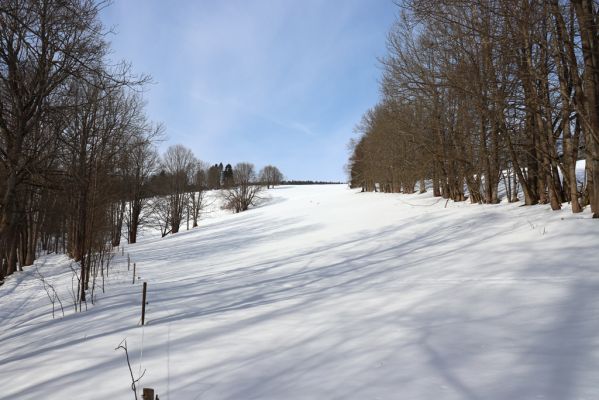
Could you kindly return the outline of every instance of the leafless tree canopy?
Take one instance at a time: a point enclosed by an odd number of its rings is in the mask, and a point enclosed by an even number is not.
[[[167,186],[166,190],[169,208],[169,220],[171,233],[176,233],[179,231],[189,199],[190,184],[194,174],[197,161],[191,150],[181,145],[176,145],[168,148],[163,157],[162,163],[162,167],[167,177],[165,181]]]
[[[281,183],[284,178],[282,174],[277,167],[271,165],[267,165],[261,170],[259,175],[261,183],[266,185],[267,189],[281,184]]]
[[[100,267],[104,268],[107,259],[103,255],[112,244],[119,244],[125,211],[130,210],[131,227],[135,224],[136,214],[143,206],[140,201],[153,168],[153,143],[157,131],[148,120],[137,89],[147,81],[146,77],[133,75],[127,64],[108,66],[104,59],[108,48],[98,14],[103,3],[90,0],[1,0],[0,5],[0,280],[19,269],[32,264],[40,251],[62,251],[72,256],[80,265],[78,295],[82,302]]]
[[[411,0],[401,3],[399,16],[387,39],[388,55],[382,59],[381,102],[366,113],[356,130],[360,136],[350,143],[351,153],[348,168],[352,186],[368,190],[409,193],[426,190],[425,181],[431,180],[434,195],[458,201],[469,200],[478,203],[495,203],[500,201],[499,182],[505,183],[508,201],[517,201],[521,191],[525,204],[549,203],[553,209],[560,209],[564,202],[570,202],[573,212],[579,212],[588,204],[595,217],[599,216],[599,68],[598,4],[590,0],[551,1],[469,1],[463,0],[431,1]],[[586,159],[585,180],[576,179],[576,160]]]
[[[234,186],[224,191],[224,198],[226,207],[233,210],[237,213],[248,210],[250,206],[254,205],[259,199],[259,194],[261,191],[261,187],[256,178],[255,168],[253,164],[243,162],[235,165],[233,169],[234,181]]]

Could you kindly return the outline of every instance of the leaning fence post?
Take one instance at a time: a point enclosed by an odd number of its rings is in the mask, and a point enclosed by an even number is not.
[[[136,272],[136,263],[133,263],[133,271],[132,284],[135,284]]]
[[[145,314],[146,298],[147,286],[147,282],[144,282],[143,285],[142,305],[142,310],[141,325],[143,326],[145,323]]]

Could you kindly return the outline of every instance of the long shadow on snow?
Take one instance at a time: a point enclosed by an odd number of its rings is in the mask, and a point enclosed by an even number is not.
[[[279,238],[290,237],[318,229],[319,224],[292,226],[301,221],[296,218],[281,218],[276,220],[268,219],[261,215],[251,215],[251,216],[235,219],[231,219],[218,224],[213,224],[193,230],[176,234],[163,239],[162,246],[166,245],[167,250],[153,249],[155,242],[143,243],[129,249],[134,260],[138,263],[160,261],[176,262],[196,259],[201,260],[203,256],[220,252],[230,252],[253,246],[272,239],[272,234]],[[197,234],[197,242],[190,243],[189,236]]]
[[[291,257],[274,258],[263,262],[253,263],[222,273],[211,273],[200,281],[187,282],[176,287],[168,288],[156,283],[150,293],[159,294],[160,301],[151,305],[155,314],[170,314],[151,319],[149,328],[190,318],[204,318],[214,315],[280,303],[277,309],[266,309],[260,314],[241,318],[231,323],[174,339],[172,345],[185,347],[189,342],[202,342],[282,316],[289,315],[317,304],[323,300],[341,299],[348,294],[383,288],[407,270],[422,267],[424,273],[434,257],[454,256],[465,248],[492,240],[496,233],[483,224],[470,230],[469,235],[455,235],[464,229],[451,224],[420,231],[415,237],[402,238],[402,229],[409,229],[415,223],[409,221],[400,226],[390,226],[377,232],[362,232],[347,240],[340,240],[301,252]],[[564,318],[556,318],[555,329],[541,336],[544,341],[522,350],[523,363],[536,357],[536,363],[550,363],[549,373],[556,382],[543,390],[549,398],[564,399],[575,393],[577,368],[591,344],[592,327],[584,326],[588,341],[575,346],[573,354],[567,355],[565,365],[543,356],[543,351],[558,345],[564,336],[569,336],[585,320],[591,300],[597,296],[592,285],[582,289],[575,285],[572,289],[570,299],[561,300],[558,312]],[[273,233],[292,236],[319,228],[315,226],[292,227],[299,221],[291,218],[265,222],[257,216],[250,219],[256,225],[249,228],[245,227],[246,222],[229,221],[223,226],[208,227],[206,237],[189,249],[189,243],[176,244],[176,235],[166,257],[156,253],[146,256],[148,260],[187,260],[190,255],[204,254],[251,246],[266,240]],[[465,398],[472,399],[482,398],[452,371],[452,366],[427,342],[432,325],[425,322],[420,339],[414,342],[430,355],[441,379]],[[285,375],[298,375],[327,361],[314,354],[297,355],[296,363],[270,376],[270,381],[274,381]],[[378,315],[360,322],[367,322],[357,335],[366,333],[376,327],[384,332],[389,321],[395,321],[396,314],[383,319]],[[422,305],[426,309],[428,300],[452,295],[459,283],[442,287],[432,292]],[[435,323],[445,323],[459,327],[465,320],[435,313]],[[511,391],[506,388],[498,393],[527,394],[529,383],[518,383]],[[331,250],[344,248],[342,261],[328,262],[326,256]],[[320,338],[316,335],[291,345],[285,351],[294,351]],[[445,242],[454,243],[450,248],[442,251],[425,251]],[[182,305],[194,310],[171,314],[169,308]],[[58,349],[73,343],[39,348],[35,353]],[[256,360],[239,358],[235,365],[252,365]],[[243,237],[231,242],[232,234],[243,227]],[[487,223],[493,224],[499,216],[489,215]],[[118,329],[108,332],[99,332],[95,338],[122,330]],[[289,380],[286,384],[292,389],[300,383]],[[139,263],[147,259],[134,251]],[[341,347],[348,337],[339,338],[337,345]],[[391,238],[399,243],[393,247],[387,244]],[[7,361],[14,361],[35,354],[31,353]],[[147,352],[160,350],[157,344]],[[370,249],[365,255],[362,249],[364,245]],[[290,272],[289,265],[301,269]],[[234,398],[242,392],[236,391],[229,398]],[[210,289],[215,283],[223,288]],[[516,249],[526,255],[526,248]],[[411,277],[420,275],[416,271],[412,271]],[[67,376],[55,380],[63,383]],[[379,241],[384,243],[379,246],[371,246]],[[416,314],[414,322],[422,321]],[[502,316],[496,316],[496,322],[501,321]],[[537,375],[531,368],[532,379]],[[419,310],[416,304],[411,312]],[[249,279],[250,283],[238,284]],[[492,270],[489,277],[498,271]]]
[[[299,303],[245,319],[236,323],[181,339],[182,343],[192,339],[202,341],[255,324],[308,307],[324,298],[342,297],[348,293],[376,288],[380,281],[372,281],[377,277],[383,277],[391,272],[419,266],[435,257],[441,257],[454,254],[469,244],[490,241],[496,234],[483,234],[487,230],[482,227],[481,232],[472,232],[466,237],[453,238],[457,227],[451,226],[429,230],[396,246],[378,249],[365,254],[348,250],[343,261],[273,277],[260,277],[265,273],[280,269],[287,265],[300,262],[309,264],[333,249],[341,247],[359,247],[360,242],[376,241],[391,235],[402,227],[393,226],[376,233],[358,235],[352,240],[336,242],[297,255],[291,258],[276,259],[239,268],[232,274],[218,280],[220,285],[254,277],[258,281],[186,295],[174,295],[167,289],[156,289],[163,292],[161,297],[165,303],[189,300],[195,303],[205,297],[216,296],[216,300],[196,307],[196,311],[186,312],[155,319],[152,324],[170,323],[182,319],[204,317],[214,314],[257,307],[285,301],[303,299]],[[423,336],[421,343],[439,367],[439,374],[445,381],[465,398],[474,399],[482,398],[451,372],[451,367],[444,362],[442,356],[431,347]],[[402,258],[449,240],[459,243],[453,249],[437,253],[406,263],[401,262]],[[570,372],[567,387],[548,391],[556,399],[566,398],[576,381]],[[379,264],[394,260],[398,260],[397,266],[389,268],[379,268]],[[436,295],[451,295],[454,286],[436,293]],[[350,274],[352,278],[337,282],[333,279]],[[583,355],[588,345],[578,347],[577,355]],[[487,215],[489,224],[499,216]],[[573,321],[569,317],[563,326],[570,326]],[[563,371],[563,367],[556,365],[556,374]],[[492,270],[489,275],[497,274],[497,270]],[[517,249],[526,255],[526,249]],[[215,277],[204,283],[214,282]],[[450,322],[459,326],[459,321]],[[363,275],[355,276],[356,271]],[[373,268],[378,270],[364,272]],[[567,367],[572,367],[573,360]]]

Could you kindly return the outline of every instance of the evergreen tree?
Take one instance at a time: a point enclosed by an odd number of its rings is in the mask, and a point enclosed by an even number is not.
[[[226,189],[227,188],[231,187],[234,183],[234,176],[233,169],[231,165],[232,164],[227,164],[223,172],[223,185]]]

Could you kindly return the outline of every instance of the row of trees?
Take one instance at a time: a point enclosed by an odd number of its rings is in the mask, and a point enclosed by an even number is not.
[[[125,237],[134,244],[143,225],[158,224],[167,232],[177,233],[185,219],[197,226],[204,203],[203,193],[207,188],[234,187],[235,168],[220,166],[217,185],[209,182],[213,171],[182,146],[172,146],[160,158],[155,145],[163,136],[165,127],[148,120],[140,93],[150,78],[134,75],[127,63],[111,64],[106,58],[109,48],[98,14],[104,3],[91,0],[0,0],[0,281],[17,270],[32,264],[40,252],[65,252],[79,263],[78,301],[85,301],[87,292],[96,275],[103,272],[105,255]],[[259,183],[252,174],[252,183]]]
[[[347,182],[333,181],[324,181],[302,180],[285,180],[281,183],[287,185],[321,185],[342,184],[347,184]]]
[[[234,186],[236,181],[233,167],[230,163],[223,167],[222,163],[211,165],[206,172],[206,188],[211,190],[216,189],[228,189]],[[258,175],[253,172],[253,180],[267,186],[268,189],[276,185],[280,185],[284,178],[283,175],[277,167],[271,165],[267,165],[261,169]]]
[[[170,233],[177,233],[185,221],[189,230],[190,221],[193,227],[197,227],[202,211],[216,199],[207,200],[206,195],[207,190],[221,189],[224,202],[223,206],[236,212],[245,211],[259,200],[259,194],[263,185],[269,187],[280,184],[282,175],[278,168],[267,164],[257,175],[253,164],[244,162],[235,165],[227,164],[224,168],[222,163],[209,166],[196,158],[191,150],[181,145],[176,145],[168,148],[158,164],[155,173],[148,182],[146,193],[153,195],[146,196],[140,205],[147,217],[143,220],[147,224],[159,227],[163,237]],[[129,229],[129,243],[135,243],[135,237]],[[112,244],[118,247],[118,242]]]
[[[162,127],[147,120],[139,91],[149,78],[132,74],[127,64],[108,64],[106,57],[108,46],[98,15],[102,4],[91,0],[2,0],[0,4],[0,279],[21,267],[33,264],[39,244],[45,249],[63,250],[81,263],[79,297],[84,300],[90,278],[92,254],[104,251],[115,239],[115,220],[122,219],[124,201],[141,201],[153,140],[162,132]],[[133,206],[130,217],[133,222],[136,218]]]
[[[434,195],[461,201],[467,198],[476,203],[496,203],[500,201],[500,181],[504,184],[508,201],[518,201],[519,192],[523,194],[525,204],[549,203],[553,209],[559,209],[566,200],[576,214],[589,204],[595,217],[599,216],[599,18],[597,4],[590,0],[444,0],[432,3],[424,0],[403,1],[400,15],[388,37],[388,54],[382,61],[384,70],[381,85],[382,98],[379,104],[365,114],[359,127],[360,137],[352,142],[352,152],[348,166],[352,186],[370,190],[411,193],[417,190],[425,191],[425,180],[432,180]],[[583,180],[576,173],[577,160],[586,160]]]

